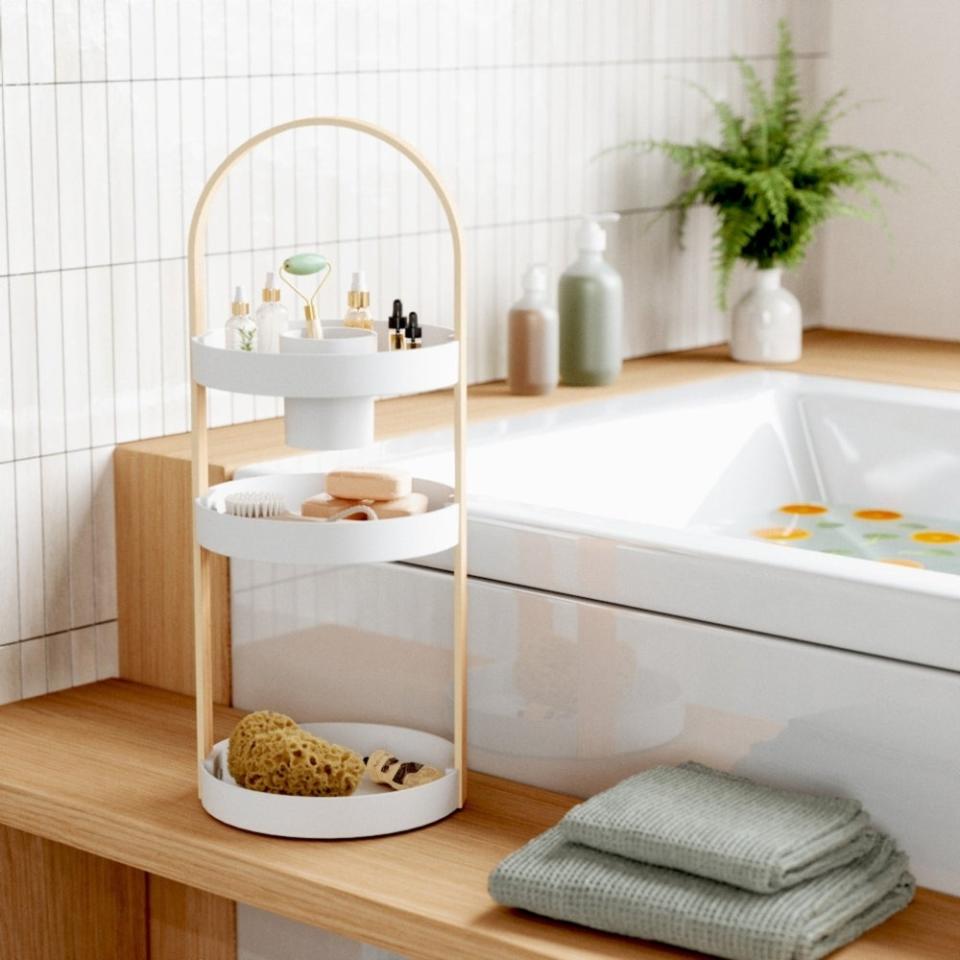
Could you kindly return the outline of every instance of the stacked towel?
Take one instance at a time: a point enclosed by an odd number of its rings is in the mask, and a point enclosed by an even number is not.
[[[657,768],[631,778],[571,810],[561,823],[505,859],[490,876],[490,895],[503,904],[621,934],[658,940],[736,960],[817,960],[870,929],[909,903],[915,887],[904,856],[889,838],[871,828],[857,802],[771,789],[691,763],[680,768]]]

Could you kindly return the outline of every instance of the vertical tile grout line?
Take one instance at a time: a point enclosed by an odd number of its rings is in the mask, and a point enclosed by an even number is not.
[[[93,460],[94,438],[92,357],[90,329],[90,278],[89,257],[87,191],[85,107],[85,88],[81,86],[79,92],[80,154],[80,168],[83,220],[82,246],[84,269],[84,312],[86,320],[87,403],[88,433],[87,468],[90,494],[88,508],[90,513],[91,547],[93,558],[93,583],[92,614],[95,621],[97,614],[97,593],[96,586],[99,533],[94,510],[96,498]],[[77,42],[78,71],[80,82],[84,80],[83,35],[83,4],[78,2],[78,19]],[[97,643],[97,676],[100,677],[99,647]],[[47,674],[44,670],[44,688],[48,689]]]
[[[74,553],[70,533],[70,486],[68,466],[68,455],[66,377],[66,343],[64,319],[63,280],[63,244],[62,197],[60,181],[60,151],[59,90],[53,88],[54,148],[56,180],[57,240],[57,277],[59,297],[61,349],[61,385],[63,392],[63,480],[66,493],[64,507],[64,522],[66,526],[66,589],[67,595],[68,629],[72,630],[74,618],[74,593],[72,557]],[[51,4],[51,34],[50,41],[52,56],[54,81],[58,80],[57,53],[56,43],[57,33],[56,6]],[[75,682],[76,672],[71,643],[71,680]],[[38,358],[40,346],[38,341]]]
[[[40,374],[39,355],[41,347],[39,337],[35,335],[35,349],[34,360],[37,379],[37,407],[38,447],[37,464],[40,478],[39,491],[40,513],[40,555],[42,618],[44,635],[48,634],[47,619],[47,592],[45,559],[46,555],[46,525],[43,478],[43,433],[40,415],[40,401],[39,394],[41,378]],[[27,89],[28,143],[31,160],[30,181],[31,241],[33,270],[36,271],[37,263],[35,189],[33,170],[33,126],[32,89]],[[26,60],[28,82],[32,78],[32,67],[30,51],[30,18],[29,3],[25,4]],[[39,329],[38,318],[38,300],[37,275],[34,271],[32,283],[33,295],[34,327],[36,333]]]
[[[12,473],[15,569],[17,604],[17,643],[23,639],[23,618],[20,579],[20,562],[21,558],[19,505],[17,475],[16,441],[14,392],[12,375],[14,359],[13,346],[13,324],[11,287],[10,280],[7,279],[8,336],[11,368],[10,389]],[[9,266],[10,238],[7,166],[6,127],[7,119],[5,85],[5,61],[3,50],[2,8],[0,8],[0,117],[2,121],[2,160],[4,220],[3,230],[8,270]]]
[[[177,0],[176,14],[177,36],[177,93],[179,172],[180,200],[178,205],[180,213],[180,236],[186,244],[186,220],[184,207],[185,193],[183,134],[183,111],[184,107],[182,69],[182,28],[181,7],[184,0]],[[182,390],[184,426],[190,425],[190,394],[189,384],[192,377],[190,349],[190,336],[188,332],[185,338],[184,353],[186,378]],[[186,258],[182,257],[180,274],[180,290],[186,304]],[[178,321],[185,327],[184,318],[178,316]]]
[[[162,264],[157,263],[157,285],[158,309],[160,381],[158,395],[161,435],[165,435],[167,430],[166,415],[166,388],[165,337],[164,280]],[[159,168],[161,151],[158,83],[156,79],[153,83],[155,132],[155,179],[157,206],[157,253],[158,259],[162,254],[162,227],[163,207],[161,194]],[[159,77],[158,36],[157,23],[158,7],[157,0],[152,0],[153,18],[153,60],[155,77]]]
[[[201,135],[201,190],[210,172],[208,165],[207,132],[206,38],[205,19],[205,1],[200,0],[199,5],[200,31],[199,49],[200,53],[200,75]],[[205,236],[204,245],[203,262],[200,268],[204,281],[202,309],[208,314],[210,290],[207,280],[207,266],[209,259],[206,249],[206,238],[209,234],[209,217],[203,227]],[[207,426],[209,427],[216,394],[211,390],[207,394],[206,414]],[[192,397],[192,374],[188,366],[188,397]],[[192,424],[191,408],[192,400],[188,400],[188,411],[187,426]],[[188,337],[188,345],[192,332],[191,328]],[[210,328],[208,319],[206,328]]]
[[[253,83],[251,66],[253,55],[251,20],[251,0],[246,0],[245,7],[247,28],[246,49],[247,111],[247,124],[248,136],[252,136],[257,132],[253,128]],[[250,249],[255,248],[255,201],[254,174],[255,170],[253,152],[245,160],[248,166],[248,196]],[[258,400],[255,396],[252,400],[255,420],[258,414],[257,406]],[[256,288],[255,275],[252,281],[251,297],[252,299]],[[255,254],[251,252],[250,257],[251,266],[255,260]],[[254,303],[251,299],[251,308]]]
[[[229,49],[227,23],[228,15],[227,0],[222,0],[223,6],[224,92],[224,117],[227,154],[232,150],[231,129]],[[233,190],[232,178],[229,173],[225,179],[226,231],[228,246],[233,235],[232,224]],[[236,406],[236,395],[232,390],[229,394],[230,414],[230,424],[237,423]],[[227,268],[230,275],[230,286],[233,286],[235,267],[235,254],[230,252],[227,258]],[[253,307],[253,287],[250,288],[248,301]]]
[[[105,124],[107,206],[106,224],[107,228],[107,244],[110,255],[110,261],[114,261],[113,236],[113,191],[110,173],[111,127],[110,121],[109,72],[109,46],[107,32],[107,0],[102,0],[103,25],[104,73],[103,91],[104,95]],[[111,375],[112,381],[113,443],[118,441],[116,353],[116,328],[114,282],[114,269],[111,264],[109,271],[109,298]]]
[[[127,8],[129,92],[129,103],[131,150],[130,162],[131,166],[131,208],[133,223],[132,235],[134,264],[133,269],[134,302],[137,315],[134,320],[136,364],[137,430],[137,440],[143,436],[141,381],[140,317],[141,305],[139,283],[140,265],[138,261],[139,249],[137,223],[137,195],[135,117],[133,73],[133,37],[132,28],[133,8],[129,4]]]

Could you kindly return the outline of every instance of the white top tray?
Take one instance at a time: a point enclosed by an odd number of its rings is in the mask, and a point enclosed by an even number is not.
[[[412,394],[450,387],[457,382],[459,346],[450,329],[433,325],[423,326],[422,348],[416,350],[386,351],[386,323],[376,323],[380,351],[371,354],[339,355],[251,352],[225,349],[223,329],[212,330],[191,340],[192,374],[195,381],[208,387],[246,394],[301,398],[357,397]]]
[[[372,521],[333,521],[282,519],[248,519],[224,513],[224,497],[230,493],[244,491],[268,491],[282,496],[289,511],[299,514],[301,502],[324,491],[324,473],[262,476],[215,485],[196,501],[197,536],[200,545],[216,553],[240,559],[286,564],[331,565],[395,561],[430,555],[453,547],[458,541],[458,505],[453,502],[453,489],[445,484],[419,479],[413,481],[413,490],[428,495],[428,511],[420,515]]]

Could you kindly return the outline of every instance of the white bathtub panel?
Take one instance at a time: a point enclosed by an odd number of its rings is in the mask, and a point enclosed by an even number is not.
[[[960,726],[960,674],[487,582],[470,580],[470,755],[472,768],[585,797],[642,768],[692,759],[792,786],[860,796],[879,824],[896,835],[910,854],[921,883],[960,894],[960,841],[952,814],[960,805],[960,765],[954,737]],[[234,701],[241,709],[279,708],[302,720],[360,720],[416,726],[446,736],[452,731],[451,586],[447,575],[402,565],[311,572],[275,566],[271,585],[261,565],[254,579],[244,563],[233,562],[233,583],[257,584],[233,591]],[[617,562],[609,550],[580,557],[601,578],[614,576]],[[521,550],[514,561],[531,563]]]

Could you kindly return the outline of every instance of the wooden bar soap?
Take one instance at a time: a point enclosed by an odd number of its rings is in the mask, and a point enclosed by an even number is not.
[[[412,491],[412,479],[410,475],[401,471],[366,469],[342,469],[329,472],[326,476],[325,490],[332,497],[353,500],[389,501],[408,496]]]

